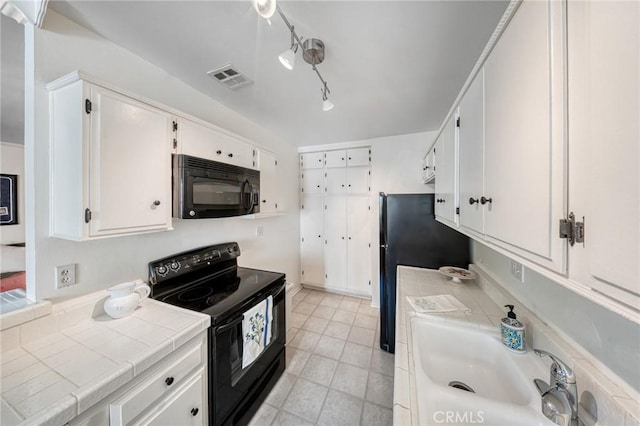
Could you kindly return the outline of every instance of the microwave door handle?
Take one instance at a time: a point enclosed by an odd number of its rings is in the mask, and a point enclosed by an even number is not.
[[[247,208],[247,212],[248,214],[252,213],[254,209],[253,196],[253,187],[251,183],[247,180],[246,179],[246,183],[249,187],[248,193],[247,194],[248,204],[246,208]]]
[[[249,182],[245,179],[242,183],[241,185],[240,194],[240,204],[243,209],[247,209],[247,207],[245,201],[245,190],[246,186]]]

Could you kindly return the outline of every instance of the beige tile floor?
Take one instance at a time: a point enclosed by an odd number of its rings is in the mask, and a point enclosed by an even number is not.
[[[379,349],[379,310],[370,307],[370,300],[304,289],[293,297],[292,327],[287,332],[287,369],[250,423],[255,426],[272,425],[372,426],[392,424],[393,385],[394,360],[393,355]]]

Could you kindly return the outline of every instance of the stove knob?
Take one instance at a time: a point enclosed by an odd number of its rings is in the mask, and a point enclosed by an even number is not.
[[[168,271],[166,266],[162,265],[161,265],[157,267],[156,266],[156,271],[160,276],[164,276],[166,275]]]
[[[233,251],[233,250],[230,246],[228,249],[227,247],[227,252],[231,254]]]
[[[192,218],[193,217],[196,215],[196,212],[192,210],[190,212],[189,210],[189,214]]]
[[[172,271],[177,272],[180,268],[181,265],[180,264],[178,261],[173,261],[169,266],[169,267]]]

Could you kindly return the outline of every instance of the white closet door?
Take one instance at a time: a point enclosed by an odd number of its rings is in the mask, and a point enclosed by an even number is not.
[[[325,195],[345,195],[347,191],[347,169],[343,167],[341,168],[337,168],[325,169]]]
[[[348,233],[347,244],[348,274],[348,289],[352,292],[367,296],[371,296],[371,283],[372,279],[371,262],[371,228],[370,230],[371,222],[370,202],[369,197],[348,197],[347,208],[347,229]]]
[[[302,282],[307,284],[324,285],[324,252],[325,244],[323,220],[324,218],[324,205],[322,197],[304,197],[302,200],[300,213],[301,235],[301,262]]]
[[[347,150],[337,150],[335,151],[327,151],[324,153],[325,159],[325,168],[342,167],[346,167],[347,163],[346,159],[347,159]]]
[[[301,191],[303,196],[312,195],[319,195],[323,193],[324,189],[324,171],[321,169],[306,169],[301,171],[301,184],[302,186]]]
[[[326,242],[325,247],[325,275],[326,273],[325,285],[331,288],[344,289],[348,287],[347,282],[347,223],[346,219],[347,205],[347,197],[343,196],[334,196],[332,197],[325,197],[325,238]]]
[[[370,166],[370,147],[365,148],[355,148],[347,150],[347,164],[349,167],[358,166]]]
[[[370,177],[370,167],[348,167],[347,170],[347,190],[348,194],[353,195],[364,195],[369,193]]]

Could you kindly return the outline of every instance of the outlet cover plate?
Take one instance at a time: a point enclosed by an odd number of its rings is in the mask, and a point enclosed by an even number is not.
[[[69,264],[56,267],[56,288],[63,288],[71,286],[77,284],[76,275],[77,277],[77,264]]]

